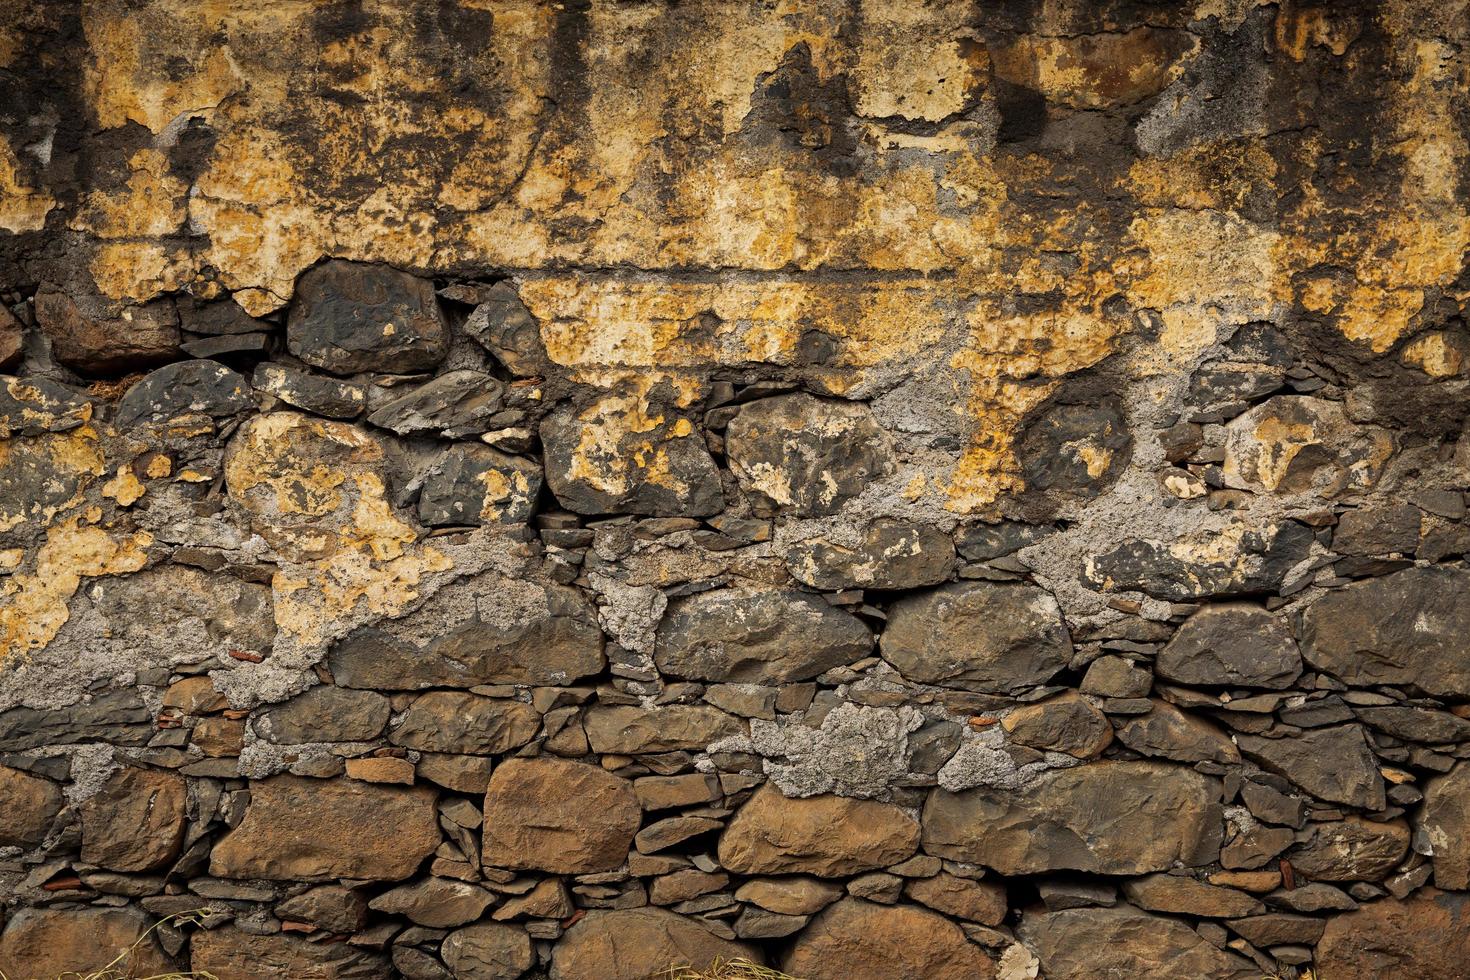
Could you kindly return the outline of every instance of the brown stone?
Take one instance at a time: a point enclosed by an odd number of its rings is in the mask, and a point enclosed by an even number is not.
[[[919,842],[919,824],[897,806],[874,801],[828,796],[788,799],[770,783],[764,785],[737,812],[719,841],[718,852],[721,865],[740,874],[805,873],[828,877],[845,876],[892,865],[913,855]]]
[[[92,296],[74,297],[44,284],[34,298],[35,315],[41,330],[51,341],[53,355],[57,361],[83,374],[96,375],[119,373],[165,362],[177,356],[181,337],[174,303],[167,299],[125,309],[119,314],[111,313],[103,301]]]
[[[17,846],[28,848],[40,843],[44,840],[63,803],[61,789],[49,780],[0,764],[0,816],[0,846]]]
[[[1227,918],[1251,915],[1264,911],[1262,903],[1246,893],[1229,888],[1203,882],[1181,875],[1154,874],[1123,882],[1123,894],[1134,904],[1149,911],[1213,918]]]
[[[585,713],[583,724],[592,750],[600,754],[623,754],[656,753],[685,750],[702,751],[711,743],[730,736],[745,733],[744,723],[738,718],[713,707],[700,705],[676,705],[649,707],[616,705],[595,707]]]
[[[403,747],[430,752],[491,755],[504,753],[530,742],[539,731],[541,716],[531,705],[517,701],[484,697],[463,692],[435,691],[417,697],[389,733],[389,742]]]
[[[334,884],[316,887],[285,900],[274,907],[276,915],[283,920],[307,922],[329,932],[346,933],[361,929],[366,921],[368,910],[366,900],[359,891]]]
[[[162,704],[164,708],[173,708],[186,715],[200,715],[222,711],[229,707],[229,702],[215,687],[212,679],[206,675],[183,678],[171,684],[164,694]]]
[[[183,843],[187,801],[185,780],[173,773],[124,766],[111,776],[98,793],[86,800],[80,808],[82,827],[81,859],[85,862],[118,871],[146,871],[163,867],[176,857]]]
[[[960,582],[901,598],[890,607],[888,623],[880,639],[881,655],[908,680],[989,693],[1007,693],[1045,682],[1068,663],[1073,648],[1058,605],[1051,595],[1030,585]]]
[[[242,751],[245,732],[245,723],[243,719],[233,719],[220,716],[212,716],[199,719],[191,732],[191,742],[208,758],[231,758],[238,757]]]
[[[378,980],[391,974],[388,962],[382,954],[340,942],[311,942],[288,934],[254,935],[231,926],[192,933],[190,966],[193,972],[230,980]]]
[[[0,304],[0,371],[9,371],[22,359],[24,343],[24,331],[22,325],[5,305]]]
[[[1128,720],[1117,732],[1119,741],[1140,754],[1182,762],[1210,761],[1225,764],[1237,764],[1240,760],[1239,751],[1226,733],[1210,722],[1185,713],[1165,701],[1155,701],[1149,713]]]
[[[1294,869],[1310,878],[1323,881],[1377,881],[1388,875],[1409,852],[1411,833],[1406,821],[1376,822],[1353,815],[1339,821],[1310,824],[1300,842],[1287,855]]]
[[[649,776],[634,780],[634,789],[644,810],[657,810],[708,803],[720,798],[721,794],[718,779],[712,775],[692,773],[674,776]]]
[[[538,883],[525,895],[509,899],[496,909],[491,917],[497,921],[508,921],[521,917],[564,919],[573,914],[574,908],[571,896],[564,881],[559,878],[547,878]]]
[[[1425,791],[1425,799],[1419,824],[1433,849],[1434,883],[1442,889],[1463,890],[1470,887],[1470,763],[1462,761],[1448,774],[1429,781]]]
[[[1006,716],[1001,723],[1013,742],[1033,748],[1066,753],[1082,759],[1098,756],[1113,740],[1113,729],[1105,714],[1075,692],[1067,692],[1049,700],[1017,709]]]
[[[391,756],[365,757],[349,759],[345,761],[345,773],[348,778],[371,783],[405,785],[413,785],[415,777],[415,765],[407,759]]]
[[[1265,946],[1284,944],[1299,944],[1310,945],[1316,943],[1323,933],[1324,920],[1315,917],[1283,913],[1267,913],[1226,921],[1230,929],[1254,945]]]
[[[494,923],[479,923],[455,931],[445,938],[440,953],[456,980],[513,980],[521,975],[536,962],[530,936],[522,928]]]
[[[990,926],[999,925],[1004,919],[1007,909],[1007,895],[1005,886],[1000,883],[963,878],[947,873],[908,881],[903,891],[913,900],[945,914]]]
[[[369,741],[381,735],[390,713],[389,701],[380,694],[320,684],[281,704],[273,705],[257,714],[251,723],[255,733],[267,741],[283,744],[295,744],[311,742]]]
[[[590,765],[556,759],[508,759],[495,770],[485,796],[483,862],[486,867],[540,870],[560,874],[578,874],[612,870],[623,863],[643,815],[630,782]]]
[[[434,805],[437,794],[429,787],[398,788],[345,779],[320,780],[283,775],[251,783],[251,801],[240,824],[214,846],[209,871],[214,876],[237,878],[308,879],[338,877],[396,881],[410,876],[439,844],[440,836]]]
[[[393,915],[401,915],[420,925],[435,928],[445,928],[463,925],[476,920],[495,901],[495,897],[485,889],[473,883],[435,877],[392,888],[368,902],[371,909]]]
[[[1329,920],[1317,948],[1317,971],[1324,980],[1382,980],[1389,977],[1440,978],[1463,978],[1470,974],[1465,965],[1470,964],[1470,896],[1425,888],[1406,900],[1384,898]]]
[[[1222,818],[1217,781],[1185,768],[1140,761],[1100,761],[1070,769],[1046,771],[1022,790],[1000,790],[984,787],[954,794],[939,788],[931,792],[923,813],[924,851],[946,858],[985,865],[1005,874],[1027,874],[1064,868],[1106,874],[1138,874],[1169,869],[1177,860],[1190,867],[1210,863],[1218,853]]]
[[[1270,771],[1286,777],[1298,786],[1322,800],[1355,806],[1370,810],[1381,810],[1385,804],[1385,791],[1376,760],[1366,741],[1362,728],[1356,725],[1343,725],[1305,731],[1288,738],[1267,738],[1250,735],[1238,735],[1237,742],[1243,755]]]
[[[422,753],[416,771],[418,776],[456,792],[471,794],[483,794],[487,789],[494,766],[493,759],[479,756],[427,753]]]
[[[849,980],[854,977],[919,978],[926,980],[986,980],[995,976],[995,963],[977,946],[970,943],[957,925],[932,912],[912,906],[887,906],[846,898],[823,911],[800,933],[781,963],[783,971],[807,980]]]
[[[1016,932],[1039,959],[1045,980],[1094,980],[1101,977],[1209,978],[1213,980],[1259,980],[1262,972],[1249,961],[1213,946],[1182,921],[1148,914],[1126,905],[1113,908],[1080,908],[1051,912],[1027,911]]]
[[[766,962],[761,952],[752,946],[719,938],[693,920],[662,909],[642,908],[625,910],[591,911],[568,930],[553,950],[550,980],[645,980],[676,965],[699,970],[707,970],[716,963],[743,958],[759,965]]]
[[[0,971],[13,980],[35,977],[46,978],[87,974],[107,968],[114,958],[127,953],[115,967],[131,976],[149,977],[172,969],[176,966],[151,937],[136,945],[137,941],[153,924],[153,920],[136,909],[54,909],[23,908],[13,914],[0,937]]]
[[[787,915],[808,915],[818,912],[842,896],[843,890],[841,885],[806,876],[787,876],[772,878],[756,878],[748,880],[735,891],[737,900],[750,903],[775,913]]]

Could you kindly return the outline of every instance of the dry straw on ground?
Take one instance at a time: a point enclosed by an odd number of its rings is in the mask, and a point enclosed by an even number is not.
[[[688,967],[672,967],[664,973],[659,975],[655,980],[799,980],[777,970],[755,964],[743,958],[737,958],[727,961],[717,960],[706,970],[698,970]]]
[[[206,971],[192,972],[180,972],[174,971],[157,974],[139,975],[130,964],[134,953],[149,942],[154,932],[166,924],[199,924],[206,911],[201,909],[179,913],[163,918],[138,937],[130,947],[116,954],[114,958],[99,968],[66,971],[53,977],[11,977],[0,969],[0,980],[226,980]],[[99,951],[99,956],[106,955],[106,951]]]

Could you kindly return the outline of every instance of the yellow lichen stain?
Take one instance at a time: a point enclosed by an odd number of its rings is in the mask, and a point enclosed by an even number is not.
[[[46,540],[38,550],[33,572],[15,574],[0,586],[0,660],[45,647],[69,619],[68,602],[80,585],[82,578],[133,572],[144,567],[153,538],[146,530],[116,537],[100,527],[92,526],[102,515],[96,507],[47,529]]]
[[[13,480],[19,480],[32,496],[16,495],[16,499],[0,501],[0,531],[6,531],[25,523],[47,526],[57,515],[78,505],[92,479],[105,473],[105,461],[97,432],[90,423],[65,432],[42,434],[29,438],[0,439],[0,485],[11,485]],[[26,471],[45,457],[45,480],[33,484],[25,479]],[[65,497],[60,497],[69,487],[71,492]]]
[[[91,233],[101,239],[152,237],[161,237],[176,233],[186,218],[185,202],[189,184],[169,172],[169,162],[164,153],[154,148],[136,151],[128,162],[129,176],[123,190],[116,193],[94,190],[88,193],[79,211],[67,225],[73,230]]]
[[[47,216],[56,205],[56,200],[48,191],[31,186],[25,179],[21,171],[21,163],[7,140],[0,135],[0,229],[16,234],[43,230]]]
[[[29,426],[45,429],[65,428],[70,424],[91,422],[94,404],[90,401],[70,402],[49,395],[40,387],[22,378],[9,377],[2,381],[7,394],[19,411],[0,421],[0,440],[7,439]]]
[[[1416,368],[1433,378],[1448,378],[1460,373],[1464,360],[1464,351],[1448,333],[1436,331],[1416,338],[1404,347],[1400,355],[1401,362]]]
[[[421,544],[386,561],[378,561],[363,550],[342,550],[321,561],[294,567],[292,572],[278,571],[272,579],[277,627],[307,645],[322,645],[334,636],[334,624],[365,612],[380,618],[402,615],[418,597],[417,587],[425,575],[451,570],[453,562],[440,550]]]
[[[1199,49],[1198,38],[1178,32],[1139,27],[1124,33],[1103,33],[1074,37],[1024,36],[990,51],[996,75],[1010,82],[1039,91],[1050,100],[1083,110],[1133,103],[1159,92],[1182,73],[1190,57]]]
[[[1321,442],[1321,436],[1312,424],[1289,422],[1277,415],[1267,414],[1252,430],[1251,435],[1256,445],[1256,452],[1248,459],[1234,466],[1227,460],[1227,473],[1233,475],[1238,472],[1240,476],[1258,483],[1267,491],[1275,491],[1284,481],[1293,461],[1300,452]]]
[[[526,497],[529,493],[529,483],[524,473],[517,470],[510,471],[509,477],[505,471],[493,468],[489,468],[479,475],[479,480],[484,489],[482,505],[479,516],[483,521],[495,522],[500,520],[504,512],[502,505],[508,501]]]
[[[146,486],[133,472],[130,464],[121,465],[112,479],[103,484],[101,491],[103,496],[116,500],[119,506],[126,507],[130,506],[142,497],[146,491]]]

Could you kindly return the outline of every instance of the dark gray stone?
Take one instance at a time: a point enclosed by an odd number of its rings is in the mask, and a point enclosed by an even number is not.
[[[1131,719],[1117,731],[1118,740],[1140,754],[1183,762],[1214,762],[1224,764],[1239,763],[1239,753],[1228,735],[1210,722],[1187,714],[1166,702],[1156,700],[1148,713]]]
[[[154,370],[130,388],[117,403],[114,423],[121,431],[142,424],[163,422],[187,414],[203,414],[217,420],[232,418],[253,407],[248,384],[243,376],[213,360],[194,359],[175,363]]]
[[[703,517],[715,514],[725,507],[719,472],[700,431],[671,410],[649,408],[644,414],[658,420],[650,426],[625,414],[625,401],[612,397],[581,412],[569,405],[560,406],[543,421],[539,429],[545,454],[546,482],[563,508],[582,515],[625,513],[653,516]]]
[[[816,588],[834,590],[861,588],[884,590],[907,589],[935,585],[948,579],[955,566],[955,548],[951,537],[930,526],[879,518],[866,525],[856,541],[818,537],[800,541],[787,549],[786,564],[795,579]]]
[[[480,444],[457,444],[445,450],[434,462],[423,478],[418,504],[419,519],[428,526],[444,526],[524,523],[531,517],[542,486],[541,466],[532,460],[506,454]]]
[[[52,709],[12,708],[0,713],[0,751],[17,751],[51,745],[64,745],[91,742],[105,742],[117,745],[143,745],[152,733],[152,716],[135,690],[122,690],[105,694],[62,708]]]
[[[255,716],[252,724],[257,735],[267,741],[282,744],[297,744],[311,742],[353,742],[370,741],[381,735],[390,713],[390,706],[387,698],[369,691],[352,690],[329,685],[319,685],[281,704],[271,706]]]
[[[1445,567],[1409,568],[1390,575],[1352,584],[1321,597],[1303,613],[1301,640],[1303,656],[1309,664],[1353,686],[1412,685],[1432,695],[1470,697],[1470,605],[1464,598],[1470,591],[1470,570]]]
[[[1379,707],[1356,707],[1352,709],[1357,718],[1370,727],[1399,739],[1429,744],[1441,744],[1470,741],[1470,721],[1447,712],[1412,706],[1383,706]]]
[[[1096,496],[1117,480],[1131,458],[1132,438],[1122,414],[1120,400],[1110,397],[1095,405],[1061,404],[1054,406],[1026,427],[1019,444],[1018,452],[1027,489],[1066,499],[1088,499]]]
[[[351,419],[357,417],[367,405],[366,391],[363,386],[318,375],[293,367],[271,363],[262,363],[256,367],[252,379],[254,387],[273,396],[289,405],[332,419]]]
[[[397,621],[361,628],[335,644],[329,655],[329,666],[337,683],[345,687],[401,690],[503,683],[547,685],[569,684],[603,670],[603,639],[595,609],[578,590],[487,574],[439,593],[419,610]]]
[[[964,582],[901,598],[889,609],[889,620],[880,640],[881,655],[909,680],[990,693],[1007,693],[1045,682],[1069,662],[1073,647],[1059,608],[1050,594],[1029,585]]]
[[[68,431],[84,424],[91,418],[92,409],[88,398],[81,392],[42,377],[0,379],[0,438],[8,439],[17,436],[34,436],[42,433]]]
[[[894,465],[886,437],[865,404],[818,398],[804,393],[792,393],[743,404],[726,429],[726,449],[731,468],[758,515],[824,516],[833,514],[875,480],[893,471]]]
[[[191,333],[215,336],[222,336],[269,332],[272,328],[271,323],[253,318],[232,300],[202,301],[180,297],[177,302],[177,312],[183,329]]]
[[[1267,770],[1283,776],[1321,800],[1355,806],[1370,810],[1381,810],[1385,804],[1385,788],[1375,758],[1368,745],[1361,727],[1353,724],[1305,731],[1287,738],[1268,738],[1241,734],[1235,738],[1242,754]]]
[[[369,423],[398,434],[435,433],[451,439],[475,436],[487,430],[490,418],[502,409],[504,402],[504,384],[489,375],[475,370],[456,370],[447,372],[386,403],[369,415]]]
[[[692,680],[771,684],[808,680],[827,670],[859,660],[871,652],[874,637],[860,620],[815,596],[794,590],[720,589],[673,600],[656,632],[655,663],[664,674]]]
[[[955,534],[955,546],[961,556],[967,560],[983,561],[1005,556],[1033,544],[1055,531],[1050,525],[1035,525],[1009,521],[1002,521],[996,524],[975,524],[957,530]]]
[[[1312,529],[1295,521],[1281,523],[1240,529],[1238,533],[1228,531],[1213,540],[1171,543],[1134,539],[1086,561],[1085,578],[1092,587],[1105,591],[1139,591],[1160,599],[1184,601],[1276,591],[1295,567],[1307,558],[1313,541]],[[1191,553],[1200,555],[1196,560],[1183,556]]]
[[[545,375],[551,367],[537,323],[525,306],[513,284],[503,281],[483,290],[479,297],[480,301],[464,325],[465,332],[493,355],[513,373],[523,377]]]
[[[1408,824],[1401,820],[1378,822],[1349,815],[1345,820],[1310,824],[1298,843],[1287,855],[1293,867],[1311,879],[1336,882],[1361,881],[1378,881],[1388,876],[1408,854],[1411,834]]]
[[[1155,664],[1155,673],[1167,679],[1189,685],[1283,689],[1289,687],[1302,672],[1301,656],[1287,626],[1282,620],[1261,608],[1245,604],[1230,603],[1203,607],[1182,624],[1173,639],[1160,651]]]
[[[338,374],[377,371],[408,373],[434,368],[447,352],[448,332],[431,283],[383,265],[332,260],[308,270],[299,278],[287,326],[288,349],[307,364]]]
[[[1410,504],[1390,504],[1360,508],[1344,513],[1340,518],[1332,538],[1333,549],[1341,554],[1361,556],[1396,554],[1413,555],[1419,545],[1422,513],[1418,508]]]

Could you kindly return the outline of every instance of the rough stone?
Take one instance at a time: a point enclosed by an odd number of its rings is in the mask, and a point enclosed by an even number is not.
[[[81,857],[83,861],[116,871],[137,872],[153,870],[164,866],[178,855],[184,839],[187,798],[184,779],[173,773],[125,766],[112,775],[96,794],[87,799],[80,808],[82,827]]]
[[[487,867],[539,870],[559,874],[580,874],[610,870],[622,864],[641,822],[641,809],[629,781],[589,765],[556,759],[509,759],[494,770],[485,798],[482,863]]]
[[[253,716],[252,727],[259,737],[278,744],[296,744],[314,742],[359,742],[373,740],[383,733],[391,710],[387,698],[372,692],[354,690],[328,685],[319,685],[285,702],[270,707]]]
[[[217,362],[208,360],[185,360],[156,369],[132,386],[117,403],[113,422],[119,430],[127,430],[142,424],[156,424],[187,415],[203,415],[218,421],[233,418],[252,406],[248,385],[244,377]]]
[[[361,929],[366,924],[368,909],[366,900],[359,891],[338,885],[321,885],[285,900],[275,906],[275,914],[283,920],[307,922],[329,932],[348,933]]]
[[[499,282],[479,292],[477,305],[465,324],[465,332],[493,355],[513,373],[524,378],[545,374],[550,366],[538,324],[521,299],[514,285],[509,282]]]
[[[1067,869],[1106,874],[1139,874],[1170,869],[1177,860],[1190,867],[1210,863],[1218,852],[1221,820],[1216,781],[1180,767],[1137,761],[1101,761],[1073,768],[1044,772],[1018,793],[983,787],[955,794],[941,788],[931,791],[923,811],[923,847],[927,853],[986,866],[1008,875]]]
[[[811,915],[826,907],[843,895],[843,885],[807,876],[793,875],[773,878],[753,878],[746,881],[735,890],[736,900],[750,903],[775,913],[794,916]]]
[[[1057,603],[1047,592],[1021,584],[956,583],[924,593],[907,596],[894,603],[880,641],[881,655],[909,680],[984,692],[1007,693],[1045,682],[1067,664],[1073,649]]]
[[[83,374],[98,375],[121,373],[166,362],[176,357],[181,337],[174,303],[167,299],[127,308],[119,315],[111,314],[96,297],[74,295],[43,285],[33,300],[37,324],[51,343],[53,355],[57,361]]]
[[[588,740],[594,752],[622,754],[653,753],[703,749],[721,739],[745,733],[745,726],[738,718],[710,706],[694,705],[672,705],[648,708],[632,705],[597,706],[586,712],[583,722]]]
[[[1138,977],[1208,977],[1212,980],[1258,980],[1262,972],[1250,961],[1215,947],[1181,921],[1147,914],[1131,907],[1083,908],[1050,912],[1030,911],[1023,916],[1016,932],[1038,958],[1046,980],[1084,980],[1101,976]]]
[[[51,781],[8,766],[0,765],[0,814],[4,815],[0,825],[0,846],[17,846],[28,849],[44,840],[61,808],[63,800],[60,788]]]
[[[1006,716],[1000,724],[1015,743],[1033,748],[1066,753],[1080,759],[1087,759],[1099,755],[1113,740],[1113,729],[1105,714],[1076,693],[1068,692],[1040,703],[1019,708]]]
[[[1118,398],[1107,398],[1097,405],[1056,404],[1025,428],[1019,452],[1026,488],[1062,499],[1084,500],[1098,495],[1118,479],[1131,458],[1132,441]]]
[[[1355,806],[1370,810],[1381,810],[1385,803],[1385,791],[1376,760],[1360,727],[1355,725],[1344,725],[1304,731],[1290,738],[1267,738],[1240,734],[1236,740],[1242,754],[1270,771],[1286,777],[1298,786],[1322,800]]]
[[[426,787],[400,788],[342,779],[315,779],[282,775],[250,784],[251,799],[241,822],[215,845],[210,857],[210,874],[223,878],[314,879],[337,877],[398,881],[412,874],[441,841],[434,806],[436,794]]]
[[[950,577],[956,562],[953,538],[931,526],[880,518],[869,523],[853,536],[829,534],[799,539],[787,549],[785,559],[788,569],[798,581],[818,589],[840,590],[850,588],[885,590],[909,589],[937,585]]]
[[[1228,764],[1239,763],[1239,751],[1228,735],[1213,724],[1182,711],[1167,702],[1154,700],[1148,713],[1130,719],[1117,730],[1118,740],[1131,749],[1144,755],[1189,763],[1206,761]]]
[[[487,574],[461,587],[445,589],[413,613],[391,623],[360,628],[333,646],[328,662],[336,682],[346,687],[411,690],[433,687],[470,687],[480,684],[510,683],[547,685],[566,684],[599,672],[604,667],[603,638],[594,607],[575,589]]]
[[[362,386],[315,374],[290,366],[267,362],[257,365],[252,377],[252,385],[258,390],[266,393],[291,406],[333,419],[352,419],[361,414],[367,403],[366,391]]]
[[[534,738],[541,726],[541,716],[531,705],[516,701],[483,697],[463,692],[435,691],[417,697],[389,732],[389,741],[396,745],[421,751],[462,754],[500,754],[524,745]]]
[[[1299,843],[1287,855],[1294,869],[1310,878],[1322,881],[1378,881],[1386,876],[1408,855],[1411,833],[1405,821],[1377,822],[1349,815],[1341,821],[1310,824]]]
[[[1350,422],[1341,403],[1318,398],[1282,395],[1269,400],[1236,418],[1226,427],[1223,478],[1227,486],[1256,491],[1290,494],[1311,492],[1331,497],[1350,489],[1360,490],[1372,487],[1394,448],[1393,438],[1385,430],[1360,427]]]
[[[812,980],[835,980],[857,976],[931,978],[935,980],[988,980],[995,976],[995,963],[978,947],[970,944],[956,924],[932,912],[910,906],[885,906],[848,898],[823,911],[803,930],[781,962],[783,971]]]
[[[1316,966],[1322,976],[1340,980],[1372,980],[1392,976],[1452,977],[1464,973],[1465,964],[1470,962],[1470,896],[1425,889],[1404,900],[1384,898],[1346,914],[1329,919],[1317,948]]]
[[[1233,889],[1203,882],[1184,876],[1164,874],[1152,874],[1142,878],[1125,881],[1122,886],[1123,893],[1133,904],[1149,911],[1213,918],[1231,918],[1256,914],[1266,910],[1261,902],[1247,893]]]
[[[572,926],[554,949],[550,971],[551,980],[579,980],[593,976],[606,980],[642,980],[675,965],[697,970],[708,970],[716,963],[741,958],[762,966],[766,959],[756,947],[720,938],[692,920],[662,909],[642,908],[625,910],[591,911]]]
[[[1419,545],[1422,513],[1415,505],[1405,503],[1355,509],[1341,515],[1332,537],[1333,550],[1343,554],[1361,556],[1396,554],[1412,556]]]
[[[474,370],[456,370],[446,372],[377,408],[367,417],[369,423],[402,436],[425,433],[436,434],[444,438],[456,439],[477,436],[489,428],[491,419],[504,405],[504,386],[490,375]]]
[[[135,690],[121,690],[107,693],[60,708],[40,709],[17,707],[0,712],[0,751],[20,751],[51,745],[64,745],[88,742],[108,742],[119,745],[140,745],[151,735],[151,716]]]
[[[1431,744],[1453,743],[1470,740],[1470,721],[1447,712],[1408,706],[1383,706],[1379,707],[1354,707],[1353,714],[1370,727],[1400,739]]]
[[[1470,611],[1462,600],[1470,584],[1470,571],[1457,568],[1411,568],[1353,584],[1328,593],[1305,610],[1302,622],[1302,653],[1308,664],[1354,686],[1413,685],[1435,696],[1470,697]]]
[[[947,915],[990,926],[997,926],[1004,920],[1007,910],[1007,894],[1004,884],[969,879],[942,872],[931,877],[915,879],[905,883],[904,893],[914,901]]]
[[[447,351],[447,329],[430,282],[382,265],[333,260],[310,269],[300,277],[287,325],[287,343],[291,352],[309,365],[342,375],[366,371],[408,373],[435,368]]]
[[[478,923],[452,932],[444,939],[440,953],[456,980],[515,980],[534,965],[535,957],[530,936],[520,928],[493,923]]]
[[[911,857],[919,846],[920,824],[899,807],[874,801],[828,796],[788,799],[768,783],[738,810],[719,840],[718,853],[721,866],[740,874],[810,874],[826,877],[844,876],[885,867]]]
[[[1463,890],[1470,887],[1470,763],[1460,762],[1448,774],[1431,779],[1427,784],[1419,825],[1433,852],[1435,886],[1449,890]]]
[[[1144,539],[1129,540],[1102,554],[1085,559],[1085,579],[1095,588],[1108,592],[1137,591],[1162,600],[1182,602],[1276,591],[1308,557],[1313,541],[1312,529],[1298,522],[1289,521],[1257,527],[1235,523],[1218,532],[1197,535],[1168,543]]]
[[[0,303],[0,371],[9,371],[22,359],[24,345],[24,328],[7,307]]]
[[[567,405],[556,409],[541,423],[540,434],[545,452],[546,483],[562,507],[579,514],[631,513],[652,516],[708,516],[719,512],[725,504],[718,469],[702,438],[688,420],[660,407],[644,406],[641,398],[610,395],[579,411]]]
[[[377,980],[389,974],[389,963],[382,954],[347,944],[313,942],[287,934],[256,935],[231,926],[195,932],[191,942],[190,968],[193,972],[243,980]]]
[[[1246,604],[1226,603],[1202,608],[1188,619],[1159,653],[1155,663],[1155,673],[1177,683],[1201,686],[1249,687],[1277,690],[1289,687],[1301,673],[1301,657],[1285,623],[1263,609]]]
[[[419,520],[429,526],[471,526],[524,523],[532,516],[542,484],[541,467],[533,461],[499,452],[486,446],[459,443],[445,450],[434,462],[424,476],[418,503]]]
[[[476,884],[437,877],[430,878],[391,889],[368,902],[371,909],[391,915],[401,915],[420,925],[433,928],[449,928],[476,921],[496,899],[490,892]]]
[[[655,662],[663,673],[694,680],[773,684],[808,680],[832,668],[857,661],[870,653],[874,638],[862,621],[815,596],[794,590],[721,589],[701,593],[671,602],[656,633]]]
[[[154,936],[137,943],[154,922],[149,917],[134,908],[110,908],[54,909],[24,908],[13,913],[0,936],[0,969],[8,976],[18,978],[63,976],[69,971],[101,971],[122,954],[122,960],[114,967],[136,976],[147,977],[173,969],[176,965],[159,946]]]
[[[865,405],[825,399],[799,393],[762,399],[743,405],[727,427],[726,442],[731,468],[758,515],[824,516],[834,514],[875,481],[891,472],[894,466],[887,438]]]

